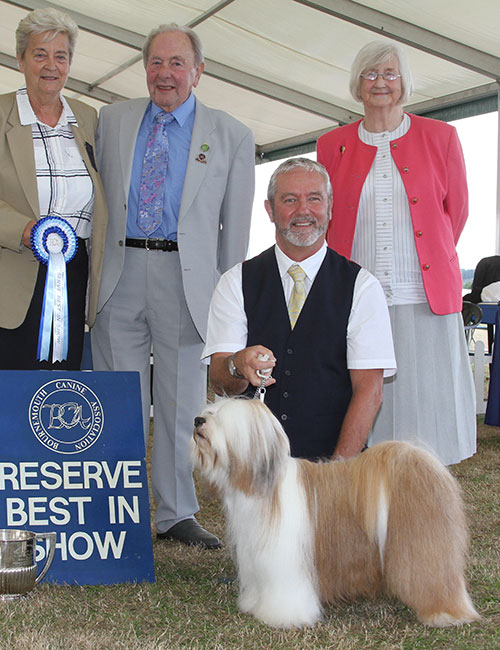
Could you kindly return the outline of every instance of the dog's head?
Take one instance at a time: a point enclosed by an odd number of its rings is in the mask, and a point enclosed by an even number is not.
[[[288,439],[280,424],[265,404],[258,400],[251,400],[244,398],[225,398],[208,405],[200,415],[196,417],[191,452],[193,463],[210,482],[223,491],[236,489],[250,496],[264,495],[274,488],[282,475],[283,467],[290,454],[290,448]]]

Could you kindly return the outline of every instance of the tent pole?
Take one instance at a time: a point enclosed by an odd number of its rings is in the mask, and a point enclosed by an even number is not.
[[[497,93],[497,118],[498,124],[497,147],[497,167],[496,182],[497,190],[496,213],[496,227],[495,250],[495,254],[500,254],[500,185],[499,181],[500,163],[500,86]]]

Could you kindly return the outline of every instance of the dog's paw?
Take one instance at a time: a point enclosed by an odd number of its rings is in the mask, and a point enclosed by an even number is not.
[[[441,628],[453,626],[458,626],[471,623],[480,620],[480,616],[474,609],[458,617],[446,612],[441,612],[422,617],[419,617],[422,623],[427,626]]]
[[[293,628],[312,627],[322,619],[322,612],[319,602],[304,601],[300,604],[280,601],[261,600],[244,609],[240,598],[238,604],[241,610],[251,614],[256,618],[271,627],[286,629]]]

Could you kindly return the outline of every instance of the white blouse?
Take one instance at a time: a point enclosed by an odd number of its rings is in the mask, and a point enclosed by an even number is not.
[[[61,96],[63,108],[59,121],[55,127],[51,127],[38,120],[31,106],[25,87],[17,91],[16,96],[21,125],[31,125],[33,138],[40,216],[56,216],[65,219],[74,229],[78,237],[85,239],[90,237],[94,200],[93,182],[84,163],[74,137],[71,124],[77,124],[76,119],[65,99]]]
[[[408,198],[400,175],[390,153],[390,142],[405,135],[411,126],[411,120],[407,113],[400,124],[393,132],[372,133],[366,130],[361,122],[358,129],[358,135],[363,143],[377,147],[377,152],[372,166],[367,176],[361,193],[351,258],[370,271],[381,283],[388,305],[412,304],[426,302],[426,298],[414,238]]]

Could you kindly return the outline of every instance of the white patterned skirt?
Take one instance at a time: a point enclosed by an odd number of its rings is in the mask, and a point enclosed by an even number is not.
[[[397,364],[397,375],[384,380],[383,402],[368,441],[369,446],[385,440],[407,440],[424,446],[433,452],[446,465],[454,464],[473,455],[476,450],[476,424],[474,384],[466,345],[462,318],[460,313],[440,316],[433,314],[427,303],[389,307]]]

